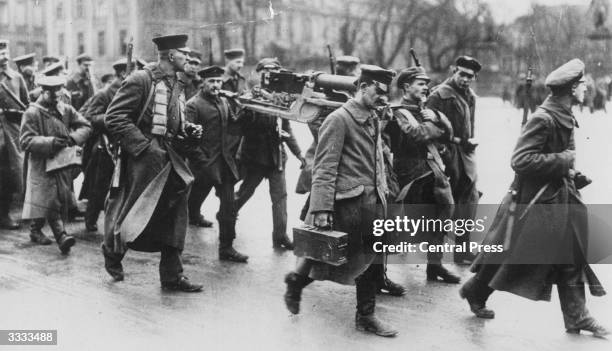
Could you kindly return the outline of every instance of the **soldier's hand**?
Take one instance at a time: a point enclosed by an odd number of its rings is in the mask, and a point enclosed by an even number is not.
[[[67,138],[54,137],[52,143],[52,149],[53,153],[56,153],[69,145],[69,142]]]
[[[279,135],[280,133],[280,137],[282,140],[286,140],[290,138],[290,134],[287,132],[283,130],[280,130]]]
[[[575,164],[575,159],[576,155],[575,150],[568,150],[570,149],[563,151],[562,154],[564,154],[567,158],[570,164],[570,168],[573,168]]]
[[[426,121],[430,121],[434,123],[437,123],[438,121],[438,117],[435,112],[429,109],[423,109],[421,112],[421,114],[424,120]]]
[[[321,211],[319,212],[315,212],[314,215],[313,223],[317,228],[326,229],[331,229],[333,225],[333,217],[332,212],[326,211]]]

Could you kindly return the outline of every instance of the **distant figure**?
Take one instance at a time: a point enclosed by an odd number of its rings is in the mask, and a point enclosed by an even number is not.
[[[590,7],[593,11],[593,17],[595,28],[596,30],[604,27],[607,20],[608,15],[609,11],[609,5],[608,0],[592,0]]]

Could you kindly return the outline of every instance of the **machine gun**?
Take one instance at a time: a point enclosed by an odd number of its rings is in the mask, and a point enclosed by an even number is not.
[[[253,90],[251,94],[239,96],[231,92],[223,91],[219,92],[234,101],[243,109],[304,123],[314,120],[323,108],[338,108],[349,99],[348,93],[356,91],[355,77],[334,75],[320,72],[309,74],[301,74],[288,71],[279,72],[269,72],[262,74],[260,88]]]

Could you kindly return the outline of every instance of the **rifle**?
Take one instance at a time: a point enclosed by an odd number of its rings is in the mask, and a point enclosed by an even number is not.
[[[523,116],[521,125],[525,125],[526,124],[530,106],[530,95],[529,93],[533,82],[532,69],[530,66],[528,69],[527,75],[525,79],[524,99],[523,102]]]
[[[336,59],[333,53],[333,51],[330,45],[328,44],[327,43],[327,48],[329,56],[330,66],[330,71],[332,75],[336,75]]]
[[[209,34],[208,38],[208,42],[209,60],[209,66],[211,66],[214,64],[214,60],[212,46],[212,38]]]
[[[112,156],[114,167],[111,184],[111,189],[115,189],[119,188],[120,184],[121,174],[122,169],[121,164],[121,157],[122,151],[119,143],[117,142],[112,150]],[[126,78],[133,70],[133,37],[130,37],[130,40],[127,46],[127,53]],[[104,133],[103,137],[104,141],[107,146],[110,145],[108,138]]]
[[[416,55],[415,50],[412,48],[410,48],[410,53],[413,59],[415,66],[420,67],[421,65],[419,60]]]

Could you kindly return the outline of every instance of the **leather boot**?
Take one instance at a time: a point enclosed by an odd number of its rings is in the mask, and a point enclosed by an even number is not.
[[[76,242],[75,238],[74,237],[63,232],[57,240],[58,245],[60,250],[63,255],[65,255],[69,254],[71,248]]]
[[[388,337],[393,337],[397,335],[398,331],[392,326],[382,321],[376,317],[374,313],[367,315],[362,315],[357,311],[355,318],[355,323],[357,330],[373,333],[379,336]]]
[[[36,228],[37,229],[31,229],[30,234],[30,240],[34,243],[36,243],[40,245],[50,245],[52,244],[52,240],[47,237],[40,229]]]
[[[199,227],[208,228],[213,226],[213,223],[210,221],[206,220],[204,216],[200,214],[194,218],[190,219],[189,224],[192,225]]]
[[[102,248],[104,259],[104,263],[105,269],[113,279],[115,281],[124,281],[124,273],[121,261],[123,260],[124,254],[122,254],[111,252],[103,243]]]
[[[3,203],[1,204],[0,205],[0,228],[2,228],[12,230],[19,229],[20,225],[20,223],[16,221],[10,216],[9,211],[9,206]]]
[[[249,257],[239,252],[233,248],[233,241],[235,237],[235,233],[234,231],[235,225],[235,221],[227,220],[219,220],[219,238],[220,242],[218,254],[219,254],[219,259],[223,261],[228,261],[240,263],[247,263]]]
[[[601,325],[591,316],[586,308],[585,287],[583,282],[575,281],[568,281],[573,285],[561,284],[557,284],[558,292],[565,325],[567,333],[575,334],[579,334],[581,330],[592,332],[594,337],[603,337],[610,334],[610,331]]]
[[[441,281],[452,284],[457,284],[460,282],[460,278],[450,272],[444,267],[440,264],[436,264],[428,263],[426,269],[427,281],[438,281],[438,277],[443,280]]]
[[[287,289],[284,295],[285,304],[288,310],[293,314],[299,314],[300,308],[301,295],[303,288],[312,282],[313,280],[307,276],[300,275],[294,272],[291,272],[286,275],[284,280],[287,285]]]
[[[463,285],[459,291],[459,293],[462,299],[467,299],[470,309],[478,318],[492,319],[496,316],[493,310],[487,309],[486,304],[487,299],[494,290],[474,277],[473,277]]]
[[[403,286],[390,280],[386,274],[384,267],[381,270],[382,277],[378,284],[378,288],[377,293],[382,293],[398,297],[405,295],[407,291]]]
[[[292,241],[291,241],[286,233],[281,234],[283,235],[279,235],[273,234],[273,248],[276,249],[281,249],[292,250],[294,249],[294,245]]]

